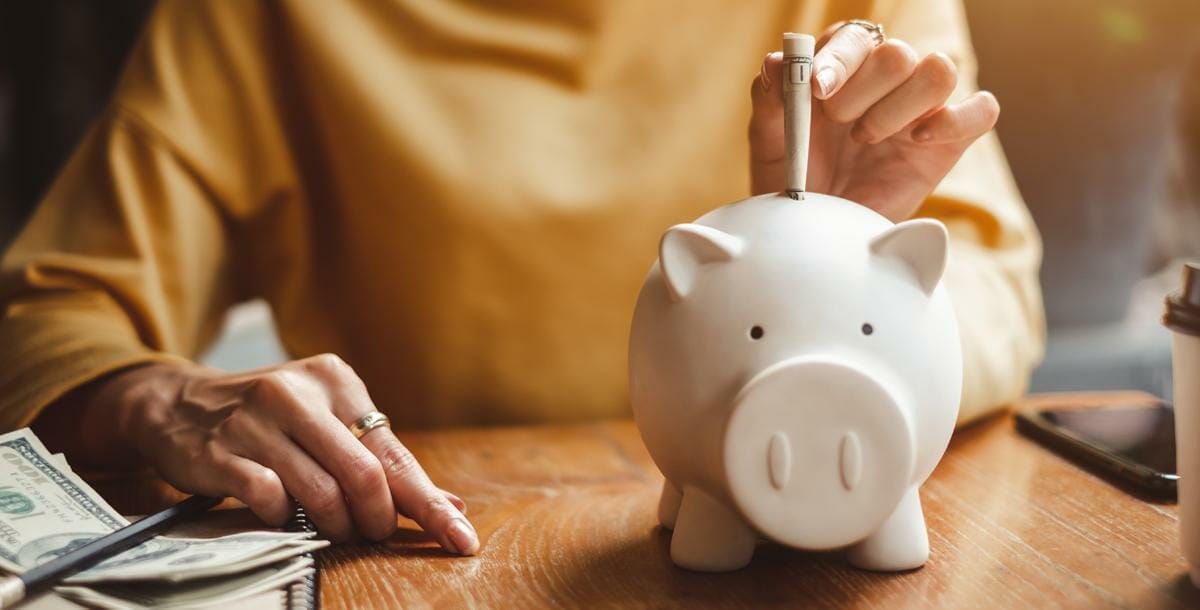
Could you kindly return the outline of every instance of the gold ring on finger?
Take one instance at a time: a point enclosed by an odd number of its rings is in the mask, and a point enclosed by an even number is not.
[[[863,27],[869,31],[876,46],[883,44],[886,40],[886,36],[884,28],[882,24],[860,19],[852,19],[844,22],[835,29],[835,33],[842,28],[853,25]]]
[[[376,428],[383,427],[390,427],[390,420],[384,413],[377,411],[371,411],[358,419],[348,426],[350,430],[356,439],[360,439],[367,433]]]

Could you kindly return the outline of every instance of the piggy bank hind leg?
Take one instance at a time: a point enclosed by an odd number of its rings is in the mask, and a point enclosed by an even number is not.
[[[682,498],[682,493],[677,486],[669,480],[664,480],[663,488],[658,507],[658,516],[660,524],[666,529],[670,530],[674,529]]]
[[[734,510],[714,499],[704,492],[691,487],[684,487],[672,537],[670,551],[672,561],[678,566],[690,570],[709,572],[722,572],[735,570],[746,566],[752,558],[756,540],[755,534]]]
[[[918,568],[924,565],[929,555],[928,535],[918,492],[918,486],[914,485],[907,491],[899,504],[878,531],[849,549],[848,556],[850,562],[860,568],[877,571],[900,571]]]

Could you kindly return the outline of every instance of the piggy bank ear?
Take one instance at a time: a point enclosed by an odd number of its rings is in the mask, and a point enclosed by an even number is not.
[[[660,242],[659,257],[662,272],[673,300],[678,301],[686,297],[691,290],[698,276],[706,265],[729,262],[739,255],[742,249],[742,239],[707,226],[695,224],[680,224],[672,227],[665,232]]]
[[[931,219],[916,219],[900,223],[872,239],[870,246],[872,255],[900,260],[914,272],[918,284],[926,294],[932,294],[943,274],[946,262],[948,245],[948,233],[942,223]]]

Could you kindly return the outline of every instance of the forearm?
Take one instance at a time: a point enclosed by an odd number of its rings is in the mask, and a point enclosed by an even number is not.
[[[946,280],[957,314],[964,358],[964,381],[959,423],[965,423],[1018,400],[1027,390],[1030,374],[1042,357],[1044,345],[1044,331],[1034,264],[1017,264],[1021,257],[1011,253],[1005,257],[972,243],[961,242],[952,247],[954,254],[948,264]],[[1028,257],[1037,258],[1033,252]]]

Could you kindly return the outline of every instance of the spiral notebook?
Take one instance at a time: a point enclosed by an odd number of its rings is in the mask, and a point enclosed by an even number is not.
[[[319,561],[314,552],[304,554],[313,561],[313,569],[310,574],[288,587],[286,597],[286,607],[290,610],[316,610],[320,608],[320,572]],[[284,528],[289,531],[302,532],[316,532],[315,526],[308,517],[304,509],[299,504],[295,504],[294,514]]]

